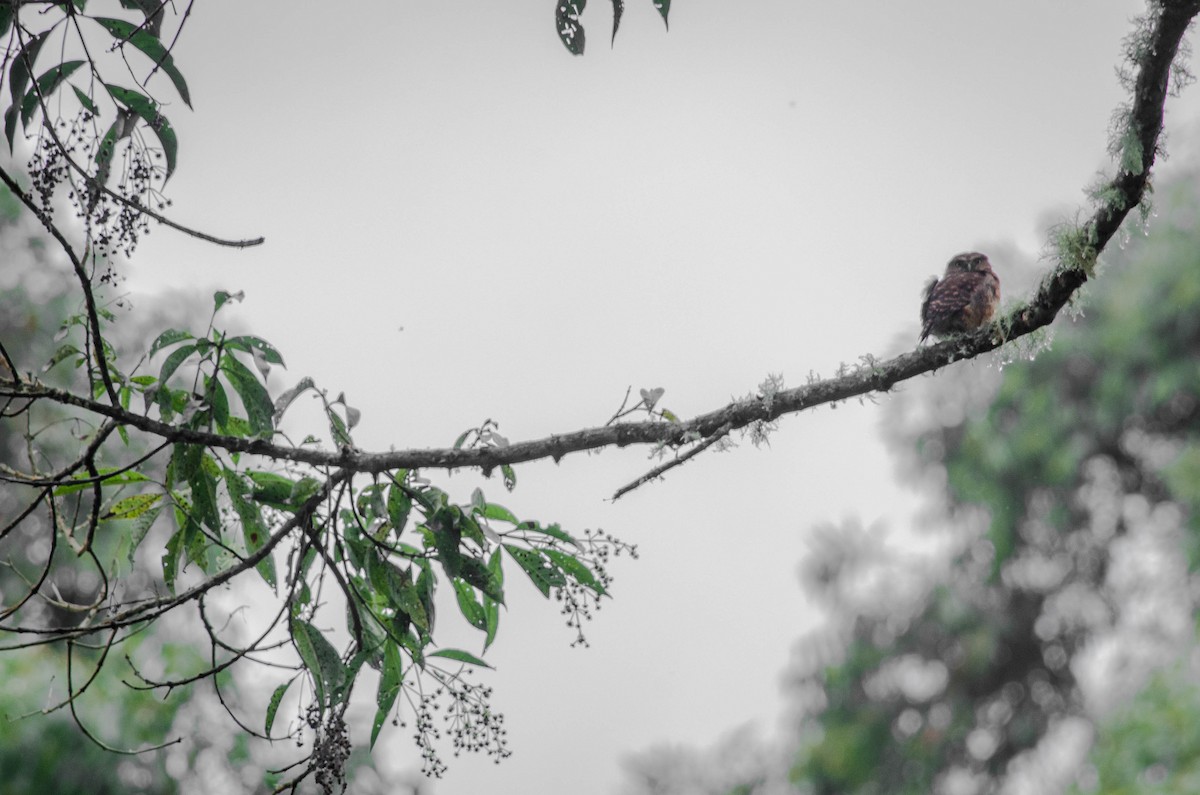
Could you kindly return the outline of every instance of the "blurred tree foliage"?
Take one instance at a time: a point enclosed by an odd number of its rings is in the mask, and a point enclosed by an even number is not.
[[[207,751],[216,739],[214,731],[195,731],[204,722],[195,709],[186,715],[184,692],[168,696],[126,686],[118,666],[104,671],[87,687],[89,698],[75,701],[78,723],[66,704],[42,717],[42,712],[61,705],[66,693],[66,656],[62,646],[37,645],[0,657],[0,777],[4,793],[102,794],[106,793],[178,793],[200,756],[223,767],[245,756],[245,744],[232,744],[215,755]],[[5,187],[0,186],[0,336],[42,362],[50,360],[57,345],[58,323],[79,311],[77,297],[64,290],[63,266],[53,258],[44,233]],[[78,612],[67,608],[68,603],[88,604],[100,587],[93,569],[75,562],[74,552],[61,546],[52,549],[40,520],[13,525],[6,534],[8,554],[0,561],[0,609],[10,610],[27,592],[51,554],[59,560],[48,590],[59,598],[37,598],[28,607],[48,626],[75,626],[79,620]],[[58,408],[56,416],[38,416],[37,453],[14,424],[0,424],[0,467],[21,467],[31,455],[60,455],[76,446],[80,427],[67,410]],[[197,639],[176,627],[168,633],[153,628],[132,639],[126,650],[153,654],[160,659],[200,666],[204,662],[197,649]],[[138,748],[158,743],[173,730],[186,733],[187,740],[163,753],[116,755],[88,739],[79,723],[100,741]],[[11,521],[29,501],[32,487],[7,482],[0,491],[0,515]],[[125,549],[132,588],[153,581],[153,561],[135,557]],[[93,669],[98,650],[83,642],[75,645],[76,678]],[[136,323],[114,337],[114,344],[146,332]],[[143,322],[161,324],[165,311],[149,313]],[[51,382],[65,379],[55,368],[42,375]],[[15,646],[32,639],[8,637],[5,646]]]
[[[1160,189],[1157,202],[1165,208],[1150,237],[1108,256],[1109,271],[1083,303],[1087,314],[1060,328],[1052,349],[1005,371],[990,402],[967,395],[948,421],[920,427],[922,411],[901,401],[900,440],[915,449],[920,470],[939,487],[946,521],[961,530],[961,551],[944,581],[914,599],[915,612],[897,611],[894,602],[866,610],[845,592],[861,584],[863,560],[847,554],[846,539],[810,565],[808,582],[836,607],[851,639],[836,665],[814,653],[794,673],[801,688],[823,688],[810,739],[790,771],[793,782],[816,793],[979,793],[993,791],[1009,778],[1055,792],[1075,776],[1093,724],[1142,687],[1155,670],[1174,660],[1194,637],[1194,588],[1200,491],[1200,191],[1193,173]],[[1161,765],[1166,776],[1177,758],[1152,754],[1156,743],[1141,743],[1147,756],[1104,753],[1105,744],[1157,723],[1156,706],[1188,710],[1190,724],[1200,719],[1197,702],[1158,698],[1150,690],[1137,717],[1103,730],[1094,764],[1107,771],[1095,781],[1106,792],[1138,791],[1107,784]],[[989,379],[977,366],[958,369],[948,380]],[[1122,774],[1109,769],[1122,759]]]
[[[708,753],[681,764],[681,753],[652,752],[634,762],[635,791],[737,793],[807,792],[825,794],[1038,792],[1179,793],[1200,791],[1200,696],[1191,662],[1179,662],[1194,641],[1200,514],[1200,179],[1191,172],[1158,186],[1152,234],[1105,256],[1108,270],[1085,299],[1075,323],[1060,322],[1053,347],[1005,369],[979,362],[952,368],[912,388],[893,403],[888,425],[907,470],[935,495],[928,531],[888,548],[877,532],[854,523],[818,529],[801,579],[831,614],[826,630],[800,643],[787,685],[797,710],[795,750],[732,781],[726,776],[684,786]]]

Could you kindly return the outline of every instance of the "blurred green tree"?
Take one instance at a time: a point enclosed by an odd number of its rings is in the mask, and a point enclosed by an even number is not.
[[[1075,322],[1059,328],[1053,347],[1011,367],[960,366],[916,386],[892,403],[889,425],[902,465],[936,496],[921,554],[883,545],[879,532],[852,523],[816,529],[813,553],[802,569],[803,584],[830,610],[827,628],[801,644],[788,679],[799,717],[791,764],[756,749],[763,762],[733,781],[691,789],[697,792],[913,793],[979,793],[1007,791],[1062,792],[1076,780],[1082,793],[1195,792],[1200,771],[1200,699],[1186,654],[1195,638],[1200,531],[1200,249],[1200,174],[1187,172],[1158,187],[1160,214],[1144,237],[1105,257],[1104,271]],[[683,763],[652,752],[634,763],[635,791],[681,792],[703,757],[723,758],[720,750]],[[954,549],[948,570],[936,562]]]

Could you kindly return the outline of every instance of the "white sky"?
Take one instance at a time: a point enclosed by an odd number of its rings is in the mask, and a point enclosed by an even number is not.
[[[596,0],[584,15],[591,43],[584,58],[570,58],[553,33],[553,0],[322,6],[266,1],[198,3],[175,57],[190,84],[196,110],[168,109],[182,144],[171,191],[176,219],[222,236],[267,236],[263,248],[231,252],[156,229],[130,267],[134,290],[243,288],[248,298],[228,316],[281,347],[290,370],[272,374],[273,392],[308,374],[364,412],[355,440],[364,448],[442,446],[490,416],[513,441],[604,423],[629,387],[665,387],[664,405],[685,418],[749,392],[772,371],[794,385],[866,354],[889,355],[914,344],[922,283],[961,250],[1038,252],[1046,212],[1070,213],[1105,158],[1106,124],[1122,96],[1112,70],[1138,2],[758,2],[676,1],[669,35],[648,0],[630,0],[615,49],[607,47],[611,5]],[[816,620],[797,585],[796,567],[812,524],[851,516],[905,530],[916,497],[900,489],[879,436],[880,407],[852,405],[785,420],[768,448],[707,455],[612,505],[605,498],[653,465],[642,451],[612,451],[519,468],[515,495],[492,480],[487,494],[524,517],[560,522],[572,531],[601,527],[641,546],[642,560],[616,566],[615,597],[590,626],[591,649],[574,649],[558,615],[514,568],[489,682],[506,717],[514,756],[497,768],[485,759],[455,759],[436,793],[612,792],[621,778],[620,757],[660,742],[707,744],[744,722],[775,731],[783,708],[779,677],[797,637]],[[382,738],[375,754],[389,766],[418,757],[406,734]],[[1198,114],[1195,88],[1169,110],[1168,127],[1179,131]],[[476,478],[434,479],[465,500]],[[1003,282],[1007,262],[992,256]]]

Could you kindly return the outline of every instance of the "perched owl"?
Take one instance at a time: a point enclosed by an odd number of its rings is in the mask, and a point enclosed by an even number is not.
[[[920,336],[921,343],[931,334],[940,338],[956,333],[975,331],[992,319],[999,302],[1000,290],[999,280],[985,255],[976,251],[956,255],[950,261],[941,280],[934,278],[926,285],[921,310],[922,330]]]

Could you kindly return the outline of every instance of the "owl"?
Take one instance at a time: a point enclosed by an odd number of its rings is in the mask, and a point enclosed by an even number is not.
[[[922,343],[931,334],[939,338],[958,333],[975,331],[992,319],[999,302],[1000,290],[999,279],[993,271],[986,255],[975,251],[956,255],[950,260],[941,279],[934,278],[926,285],[921,310],[922,331],[919,338]]]

